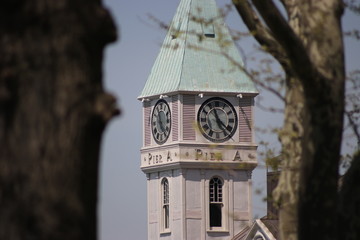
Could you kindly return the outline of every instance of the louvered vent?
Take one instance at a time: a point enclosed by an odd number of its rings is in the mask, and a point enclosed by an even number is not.
[[[151,107],[151,103],[149,102],[144,102],[143,105],[143,110],[144,122],[143,120],[144,128],[143,126],[144,132],[144,146],[149,146],[151,143],[151,128],[150,124],[151,120],[150,121]]]
[[[172,141],[178,141],[178,119],[179,121],[178,114],[178,95],[176,95],[172,97]]]
[[[242,142],[252,142],[252,131],[253,127],[252,116],[252,111],[253,99],[251,98],[241,98],[239,104],[239,141]]]
[[[188,95],[184,95],[183,100],[183,140],[195,140],[195,120],[196,122],[195,115],[195,97],[193,96]]]

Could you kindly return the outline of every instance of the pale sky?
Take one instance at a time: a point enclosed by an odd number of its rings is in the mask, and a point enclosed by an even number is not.
[[[142,143],[142,104],[137,99],[146,81],[166,33],[150,20],[149,14],[167,23],[171,21],[180,0],[105,0],[104,3],[110,10],[118,28],[119,40],[115,43],[108,46],[105,52],[104,75],[104,83],[106,90],[118,97],[118,104],[122,110],[122,116],[111,121],[106,130],[103,139],[101,158],[100,188],[99,199],[99,240],[138,240],[147,239],[147,219],[146,178],[140,169],[140,150]],[[265,203],[261,200],[266,194],[264,187],[265,173],[264,164],[259,157],[260,167],[254,171],[253,177],[254,201],[253,210],[255,216],[262,217],[267,213]],[[256,107],[255,116],[255,123],[256,127],[272,129],[272,127],[281,125],[282,119],[280,115],[265,112]],[[347,59],[348,64],[359,69],[360,55],[360,46],[358,42],[350,41],[348,45],[352,47]],[[226,20],[229,26],[237,30],[245,30],[243,23],[234,11]],[[271,95],[261,92],[260,95],[269,106],[280,106],[281,102]],[[270,142],[270,148],[279,148],[276,138],[263,137]],[[250,50],[254,43],[248,40],[240,43],[241,47]],[[219,7],[229,4],[231,0],[216,0]],[[359,18],[351,18],[346,24],[358,25]],[[263,135],[258,132],[255,138],[259,142]]]

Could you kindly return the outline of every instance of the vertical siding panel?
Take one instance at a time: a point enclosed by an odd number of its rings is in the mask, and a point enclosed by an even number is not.
[[[183,98],[183,140],[187,140],[192,141],[190,140],[195,140],[195,120],[196,122],[195,115],[195,96],[188,95],[184,95]]]
[[[179,112],[178,105],[179,105],[178,100],[178,95],[176,95],[172,97],[172,141],[178,141],[178,131],[179,133],[178,126],[179,117],[178,110]]]
[[[253,125],[252,112],[253,98],[241,98],[239,101],[239,141],[242,142],[252,142],[252,133]]]
[[[143,125],[144,137],[144,146],[149,146],[151,143],[151,128],[150,124],[151,122],[150,118],[151,110],[151,102],[144,102],[143,105],[143,114],[144,118],[143,121],[144,127]]]

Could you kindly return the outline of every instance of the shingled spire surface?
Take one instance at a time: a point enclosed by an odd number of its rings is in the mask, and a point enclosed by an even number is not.
[[[241,69],[243,62],[238,50],[235,45],[214,0],[181,0],[166,37],[142,92],[138,99],[153,97],[163,94],[190,93],[243,93],[257,94],[258,92],[251,80]]]

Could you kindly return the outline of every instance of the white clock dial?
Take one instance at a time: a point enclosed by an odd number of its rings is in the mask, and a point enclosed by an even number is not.
[[[155,141],[159,144],[161,144],[165,143],[168,138],[170,134],[171,126],[171,114],[169,106],[165,100],[159,100],[156,104],[153,110],[151,119],[152,131],[153,136]]]
[[[237,127],[237,115],[235,110],[231,103],[224,99],[218,97],[214,97],[209,99],[203,103],[198,112],[198,124],[200,131],[204,137],[211,141],[216,142],[223,142],[229,140],[233,136],[236,131]]]

